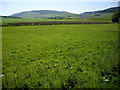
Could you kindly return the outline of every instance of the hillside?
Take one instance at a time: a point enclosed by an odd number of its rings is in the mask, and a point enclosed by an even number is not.
[[[15,17],[26,18],[44,18],[42,19],[51,18],[56,18],[54,17],[59,18],[64,18],[77,16],[77,14],[75,14],[63,11],[59,11],[49,10],[36,10],[32,11],[28,11],[17,13],[9,16]]]
[[[114,13],[119,10],[120,10],[120,7],[113,7],[111,8],[106,9],[102,10],[101,10],[90,12],[85,12],[79,15],[82,16],[103,16],[101,17],[106,16],[110,16],[114,14],[112,13]]]
[[[2,17],[2,23],[9,23],[24,22],[33,22],[48,21],[96,21],[100,22],[98,21],[107,22],[111,22],[111,17],[115,11],[116,12],[119,8],[120,10],[120,7],[112,7],[114,8],[110,8],[103,10],[102,10],[91,12],[87,12],[80,14],[75,14],[68,12],[62,11],[46,10],[41,10],[27,11],[14,14],[9,16],[0,16],[1,17]]]
[[[60,19],[71,18],[75,18],[75,17],[79,19],[83,19],[97,17],[112,17],[110,16],[114,14],[112,13],[114,13],[118,10],[120,10],[120,7],[113,7],[111,8],[110,8],[102,10],[95,11],[89,12],[85,12],[81,14],[74,14],[69,12],[63,11],[48,10],[40,10],[26,11],[18,13],[16,13],[9,16],[13,17],[26,18],[34,18],[49,19]]]

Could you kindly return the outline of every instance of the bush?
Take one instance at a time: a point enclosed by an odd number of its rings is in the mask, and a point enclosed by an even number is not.
[[[118,11],[114,14],[113,13],[112,19],[113,24],[115,22],[119,23],[120,14],[120,10]]]

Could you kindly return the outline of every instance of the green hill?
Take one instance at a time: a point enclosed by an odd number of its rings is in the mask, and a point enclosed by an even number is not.
[[[112,13],[114,13],[119,10],[120,10],[120,7],[113,7],[111,8],[106,9],[102,10],[101,10],[90,12],[85,12],[79,15],[82,16],[104,16],[102,17],[106,16],[110,16],[114,14]]]
[[[112,22],[111,17],[113,14],[114,13],[118,10],[120,9],[120,7],[114,7],[110,8],[102,10],[91,12],[87,12],[80,14],[75,14],[68,12],[63,11],[47,10],[41,10],[27,11],[14,14],[9,16],[0,16],[1,17],[2,17],[2,22],[3,24],[8,23],[26,22],[34,22],[49,21],[90,21],[105,22]]]
[[[24,18],[41,18],[45,19],[48,18],[56,18],[54,17],[59,18],[65,18],[78,16],[79,15],[75,14],[63,11],[59,11],[49,10],[33,10],[35,11],[30,11],[22,12],[11,15],[10,16]]]

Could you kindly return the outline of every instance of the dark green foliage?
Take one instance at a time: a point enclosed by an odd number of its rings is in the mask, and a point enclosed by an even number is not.
[[[112,18],[112,22],[116,22],[119,23],[120,19],[119,21],[120,17],[120,10],[118,11],[114,14],[113,14]]]

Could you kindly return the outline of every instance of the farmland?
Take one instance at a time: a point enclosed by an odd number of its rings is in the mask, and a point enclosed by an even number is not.
[[[112,18],[110,17],[92,17],[94,18],[82,19],[80,20],[83,21],[91,21],[104,22],[112,22]]]
[[[3,71],[2,71],[4,75],[2,82],[3,82],[3,88],[116,88],[120,86],[118,86],[119,80],[118,81],[119,75],[118,71],[117,73],[119,67],[118,62],[118,53],[117,49],[118,45],[118,25],[116,24],[91,24],[85,25],[79,24],[77,25],[51,25],[29,26],[19,26],[3,27],[2,32],[2,44],[3,54],[2,52],[3,58],[2,62],[3,64]]]
[[[4,18],[3,16],[2,21],[3,26],[4,24],[13,23],[24,23],[33,22],[37,22],[50,21],[82,21],[80,22],[84,21],[88,21],[92,22],[90,21],[104,22],[112,22],[111,17],[96,17],[85,19],[75,19],[79,17],[75,17],[70,19],[47,19],[33,18],[28,18],[30,19],[26,18],[22,19],[24,18]]]
[[[28,22],[35,22],[48,21],[79,21],[77,20],[71,20],[57,19],[47,19],[33,18],[29,18],[31,19],[23,18],[25,19],[21,18],[23,19],[19,18],[2,18],[2,23],[4,24],[11,23],[15,23]]]

